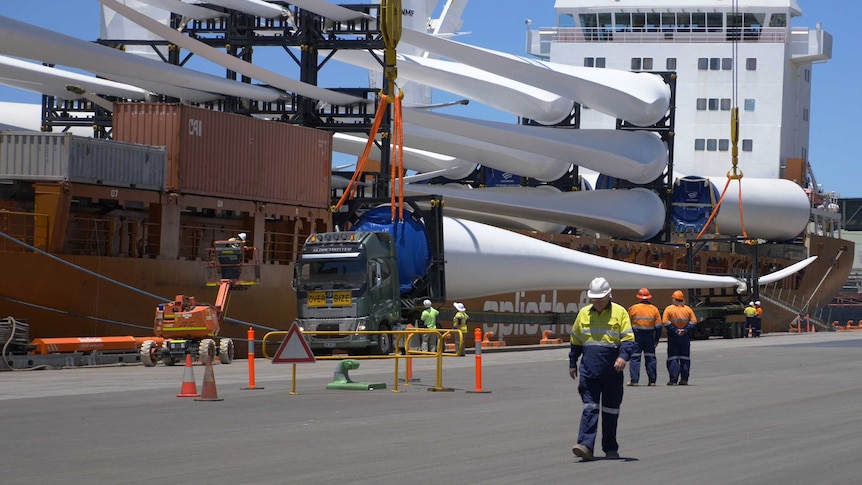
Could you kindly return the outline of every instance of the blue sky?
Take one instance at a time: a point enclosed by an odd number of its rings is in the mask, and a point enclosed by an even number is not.
[[[862,110],[862,98],[854,88],[862,77],[859,51],[862,46],[857,31],[858,19],[862,18],[862,0],[799,0],[804,16],[794,21],[794,25],[814,28],[818,22],[834,37],[833,58],[828,62],[814,66],[812,84],[811,133],[809,155],[817,180],[827,191],[836,192],[843,197],[862,197],[862,164],[853,140],[860,138],[860,129],[855,120]],[[525,19],[532,19],[534,28],[555,25],[553,0],[471,0],[465,12],[463,30],[471,33],[459,39],[474,45],[525,56]],[[97,0],[35,0],[27,2],[4,0],[0,14],[86,40],[94,40],[98,37],[99,19],[99,4]],[[514,121],[513,116],[474,103],[451,113],[503,121]],[[41,98],[36,94],[0,86],[0,100],[39,103]],[[322,81],[321,86],[335,86]],[[353,0],[340,3],[358,3]]]

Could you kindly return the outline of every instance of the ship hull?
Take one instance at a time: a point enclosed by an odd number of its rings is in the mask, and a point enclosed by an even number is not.
[[[107,281],[38,253],[0,252],[0,263],[7,271],[0,287],[0,314],[27,320],[32,338],[127,335],[151,336],[155,306],[179,294],[192,295],[204,303],[215,301],[216,288],[205,286],[205,263],[201,261],[165,260],[142,258],[64,256],[64,260],[122,284]],[[545,329],[565,338],[570,324],[565,320],[546,325],[524,324],[510,314],[572,313],[588,302],[584,289],[549,291],[518,291],[461,300],[478,316],[471,326],[468,341],[472,344],[473,328],[478,327],[511,345],[538,344]],[[800,304],[792,299],[814,294],[810,308],[826,306],[841,289],[852,268],[853,243],[839,239],[811,236],[810,252],[820,257],[800,274],[780,283],[794,289],[762,288],[762,294],[773,294],[777,302],[763,296],[765,312],[763,326],[765,333],[786,331],[795,314],[779,302]],[[287,330],[296,316],[296,300],[291,287],[292,265],[264,264],[261,268],[261,284],[231,294],[227,312],[228,320],[222,327],[221,336],[237,339],[237,355],[243,355],[249,325],[254,326],[258,340],[268,331]],[[684,263],[684,252],[678,248],[665,253],[661,259],[642,260],[644,264],[668,267]],[[617,290],[613,294],[615,301],[627,306],[635,302],[635,290]],[[670,303],[671,289],[655,289],[653,302],[661,308]],[[603,243],[610,254],[615,253],[612,240],[595,240],[599,254]],[[634,250],[633,254],[646,256],[634,242],[618,246]],[[585,241],[576,238],[566,243],[556,235],[557,244],[574,246]],[[733,257],[722,252],[710,252],[713,258]],[[162,297],[156,298],[138,293],[129,286]],[[654,250],[657,246],[644,244],[643,248]],[[638,262],[640,257],[625,256]],[[501,314],[495,323],[494,313]],[[443,308],[451,309],[451,301]]]

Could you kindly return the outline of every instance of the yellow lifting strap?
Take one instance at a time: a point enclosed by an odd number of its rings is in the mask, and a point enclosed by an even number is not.
[[[738,40],[734,40],[732,53],[733,59],[733,97],[734,105],[731,111],[731,125],[730,130],[732,162],[732,168],[727,174],[727,181],[718,201],[714,207],[706,223],[696,237],[696,239],[700,239],[712,222],[718,212],[732,180],[736,180],[738,184],[738,197],[740,224],[742,231],[742,236],[747,239],[748,237],[745,227],[743,214],[742,183],[743,173],[738,167],[739,115],[736,92],[738,83],[737,78]],[[741,30],[742,26],[741,18],[738,9],[738,0],[733,0],[733,15],[736,23],[735,27]]]
[[[403,220],[404,190],[404,176],[405,172],[404,167],[403,140],[403,111],[402,107],[403,91],[399,91],[398,95],[394,96],[394,113],[392,131],[392,162],[390,165],[390,179],[392,184],[391,197],[391,220],[396,221],[396,205],[398,208],[398,221]],[[397,183],[397,192],[395,189]]]

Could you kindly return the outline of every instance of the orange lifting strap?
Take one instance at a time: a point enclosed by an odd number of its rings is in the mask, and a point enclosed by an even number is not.
[[[390,190],[391,196],[392,219],[396,221],[396,205],[399,209],[398,216],[399,220],[403,220],[403,176],[404,172],[403,151],[403,129],[402,106],[403,92],[399,90],[399,95],[389,96],[382,94],[366,146],[357,163],[357,168],[338,202],[331,208],[331,212],[336,212],[350,199],[354,198],[358,187],[359,180],[364,172],[370,153],[374,143],[375,135],[378,131],[390,102],[394,104],[394,117],[392,129],[393,136],[391,141],[393,145],[390,175],[394,188],[397,181],[397,196],[395,190]]]
[[[696,239],[700,239],[715,218],[732,180],[738,180],[738,196],[740,224],[742,231],[742,236],[747,239],[748,237],[745,227],[743,214],[742,191],[741,181],[743,177],[742,171],[738,169],[739,112],[737,100],[738,74],[737,69],[738,47],[738,40],[734,40],[732,45],[733,69],[733,107],[731,111],[731,137],[732,169],[727,174],[727,181],[719,199],[715,206],[706,223],[696,237]],[[739,18],[738,7],[738,0],[733,0],[733,11],[735,18]],[[741,23],[738,19],[739,24],[737,27],[741,29]]]

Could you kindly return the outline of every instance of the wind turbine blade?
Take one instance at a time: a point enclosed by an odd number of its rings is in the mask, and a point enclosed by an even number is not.
[[[416,184],[407,184],[404,189],[407,194],[438,194],[443,196],[447,207],[528,219],[532,219],[591,230],[606,235],[635,240],[647,240],[659,233],[664,225],[664,210],[662,200],[653,192],[646,189],[603,191],[551,192],[529,187],[461,189],[447,186]]]
[[[623,119],[639,126],[648,126],[660,120],[668,111],[670,99],[669,89],[659,77],[653,74],[579,67],[538,61],[476,47],[405,28],[402,34],[402,42],[481,69],[549,91],[615,117]]]
[[[57,68],[53,68],[5,56],[0,56],[0,83],[35,92],[50,95],[64,99],[73,99],[79,96],[73,96],[64,88],[68,84],[78,85],[89,92],[129,99],[144,99],[148,91],[135,86],[67,71]]]
[[[178,0],[137,0],[143,3],[166,10],[170,12],[176,13],[185,17],[197,20],[205,20],[227,16],[227,13],[216,11],[211,9],[188,4]],[[215,4],[217,2],[207,2]]]
[[[174,30],[114,0],[98,0],[104,5],[110,8],[133,22],[163,38],[217,64],[268,84],[300,95],[334,104],[345,105],[370,102],[368,100],[328,90],[309,84],[294,80],[224,53],[199,41]]]
[[[570,130],[518,125],[423,112],[405,108],[404,117],[405,122],[426,128],[444,131],[450,135],[483,142],[488,144],[531,153],[569,164],[574,163],[600,172],[604,174],[637,183],[649,183],[661,175],[667,164],[667,147],[654,133],[642,131],[598,130]],[[517,167],[499,168],[504,171],[524,175]],[[537,178],[548,181],[558,178]],[[405,142],[412,144],[405,134]],[[487,165],[494,167],[492,160]]]
[[[305,10],[313,12],[330,20],[341,21],[345,21],[363,18],[372,18],[366,14],[327,2],[323,0],[293,0],[289,2]]]
[[[206,92],[209,100],[217,99],[219,94],[269,101],[276,101],[283,98],[283,94],[274,89],[242,83],[125,53],[108,47],[88,42],[35,26],[0,16],[0,53],[18,57],[36,60],[58,65],[74,67],[92,72],[120,82],[127,82],[151,91],[183,98],[187,97],[171,93],[196,93],[199,99]],[[194,89],[183,88],[194,85]]]

